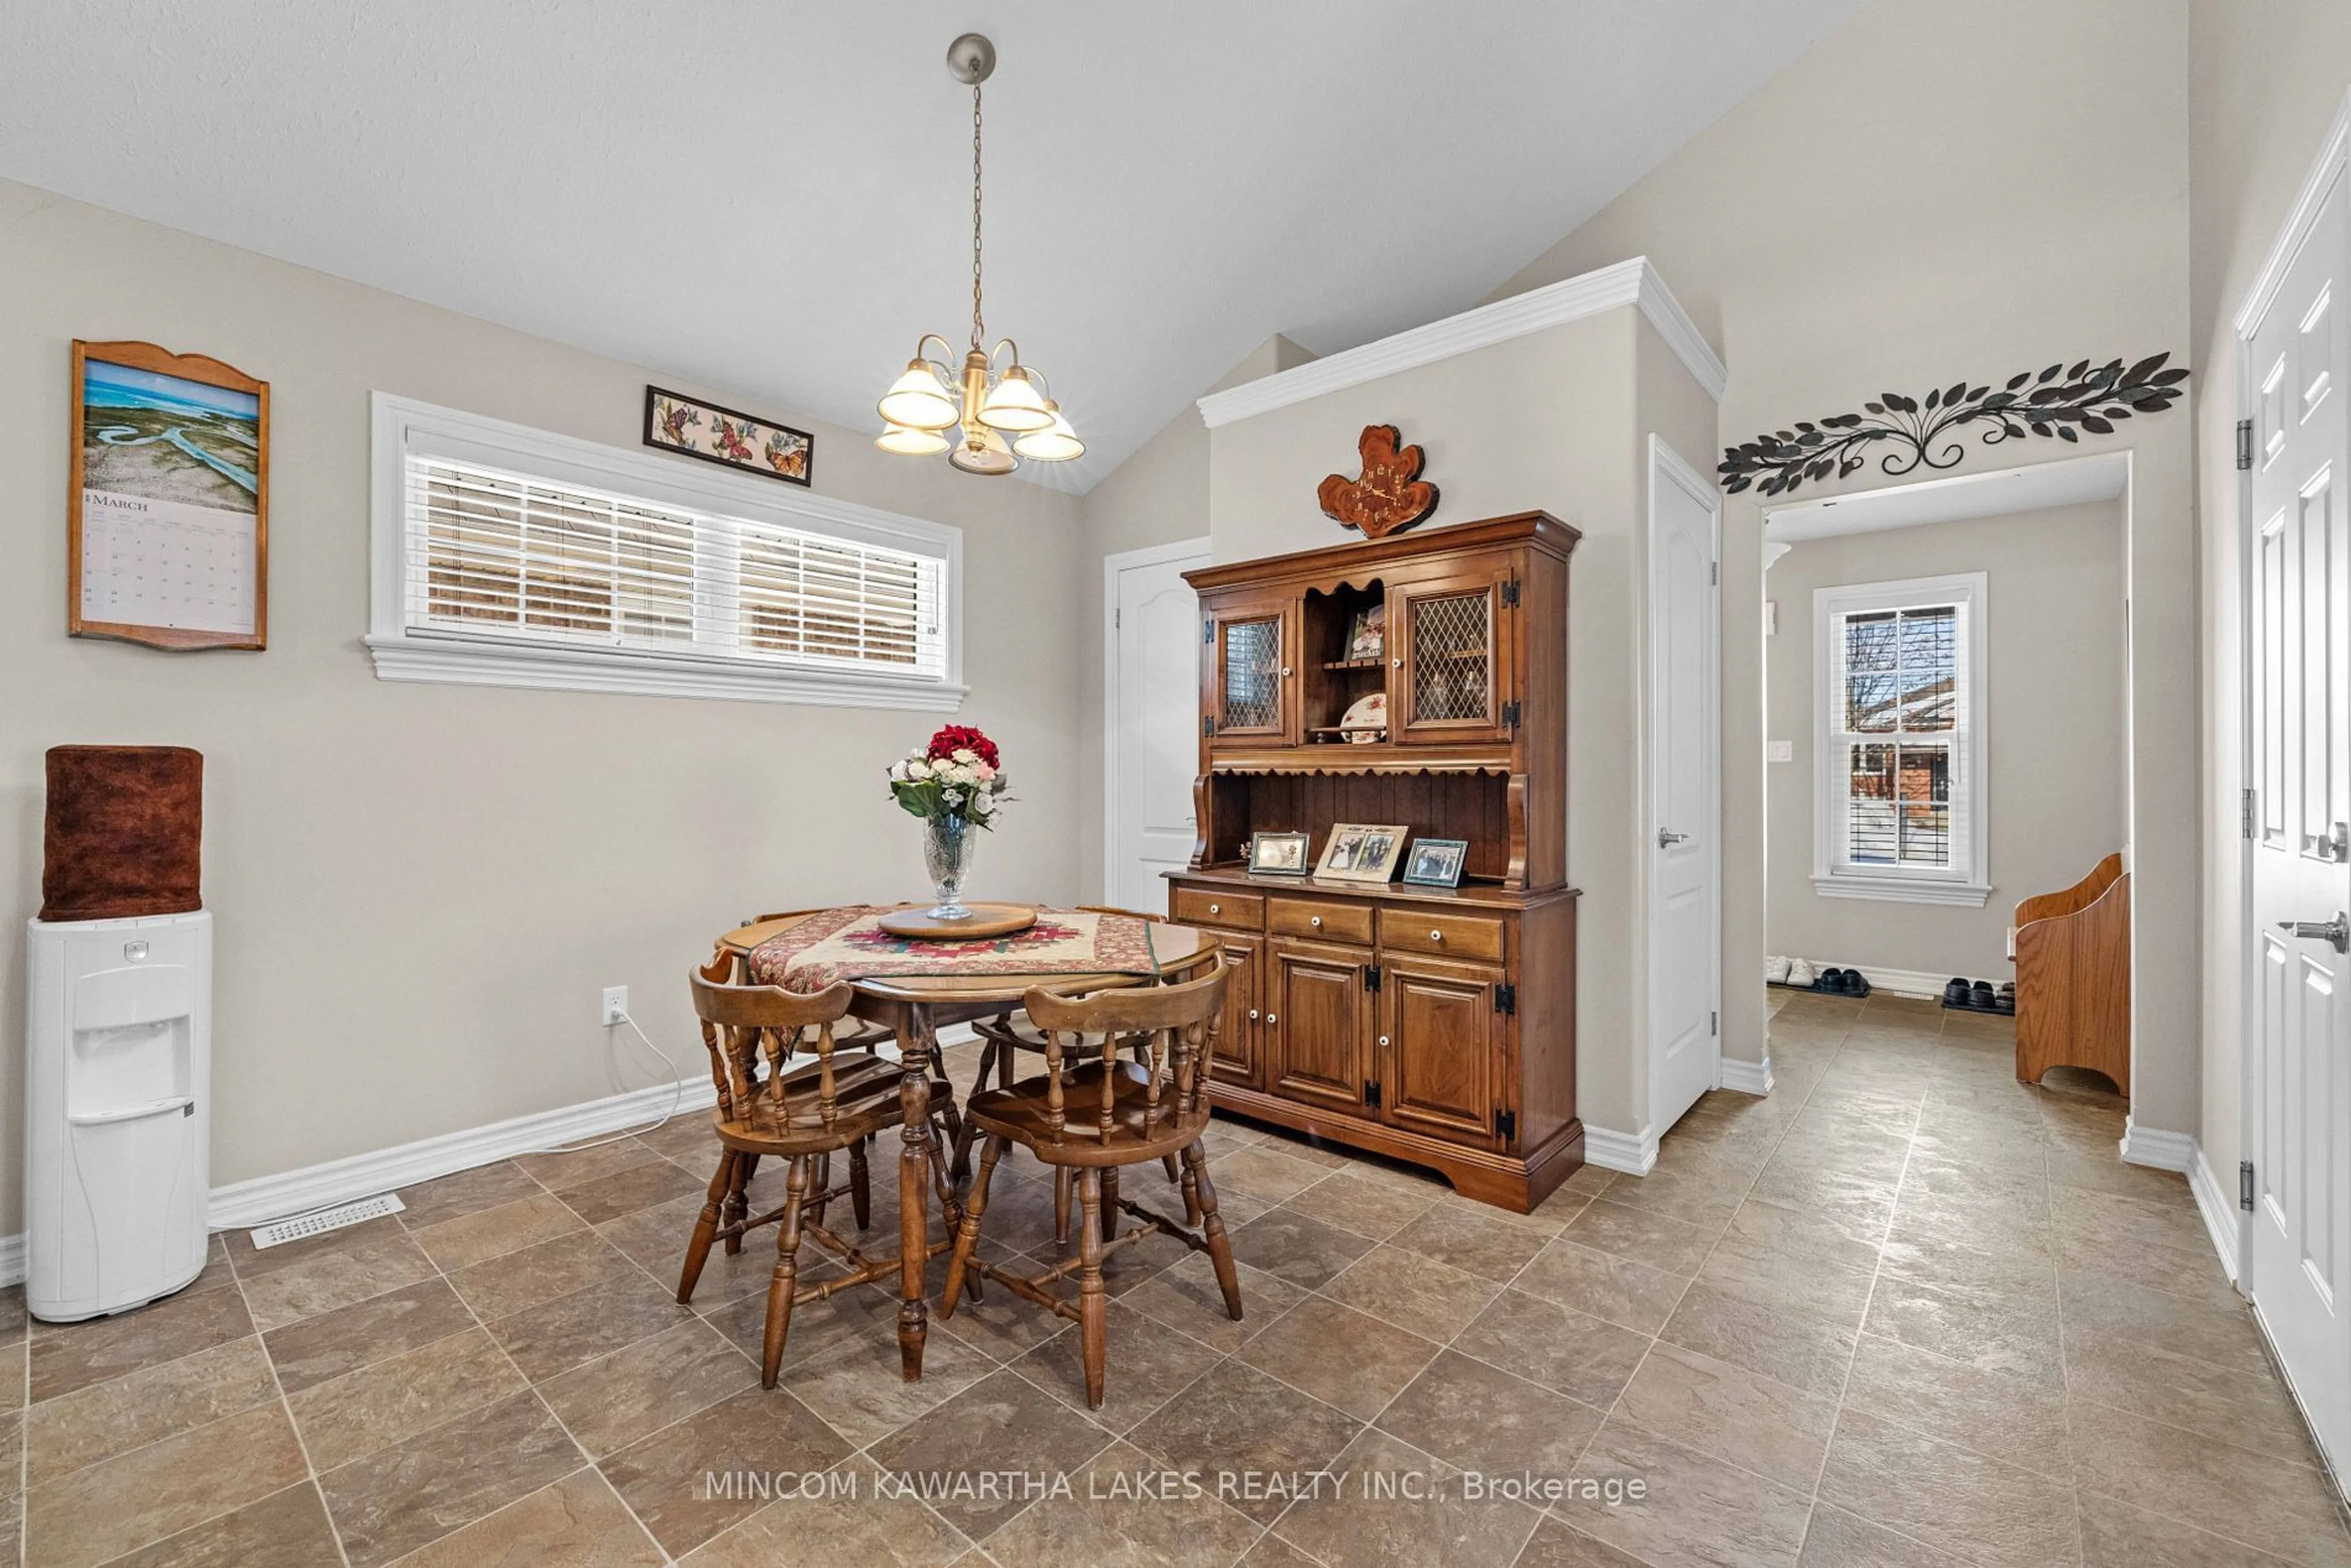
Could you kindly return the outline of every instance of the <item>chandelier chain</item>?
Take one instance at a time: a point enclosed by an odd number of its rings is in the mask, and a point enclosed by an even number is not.
[[[984,337],[982,312],[982,267],[981,88],[976,81],[973,88],[974,104],[973,134],[974,173],[973,185],[973,304],[971,346],[975,350],[981,348]]]

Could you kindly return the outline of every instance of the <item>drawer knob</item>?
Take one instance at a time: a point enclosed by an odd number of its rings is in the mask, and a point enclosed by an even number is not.
[[[1281,670],[1281,675],[1285,678],[1290,677],[1293,672],[1291,667],[1284,666]]]
[[[1380,1048],[1384,1049],[1388,1048],[1390,1044],[1390,1037],[1382,1034],[1378,1039],[1377,1043]]]
[[[1267,1012],[1264,1021],[1270,1026],[1278,1024],[1278,1016],[1270,1012]]]
[[[1431,941],[1441,943],[1444,938],[1442,930],[1432,929],[1429,935]]]
[[[1323,919],[1320,915],[1311,916],[1311,925],[1319,928],[1323,925]]]
[[[1259,1017],[1259,1009],[1252,1009],[1249,1012],[1249,1019],[1252,1021],[1258,1020]]]
[[[1213,915],[1220,913],[1220,904],[1213,902],[1208,905],[1208,912]]]
[[[1404,662],[1400,656],[1393,659],[1392,664],[1395,668],[1401,669]]]

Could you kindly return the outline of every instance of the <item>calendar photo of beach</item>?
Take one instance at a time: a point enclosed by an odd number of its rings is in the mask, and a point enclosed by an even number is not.
[[[84,363],[82,425],[82,484],[86,492],[246,514],[257,512],[261,441],[258,398],[255,394],[93,359]]]

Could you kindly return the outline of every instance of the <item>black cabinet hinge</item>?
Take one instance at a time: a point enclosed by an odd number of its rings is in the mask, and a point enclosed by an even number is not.
[[[1204,620],[1203,625],[1204,634],[1203,640],[1205,644],[1212,644],[1214,641],[1214,631],[1215,623],[1213,619]]]
[[[1514,984],[1503,983],[1496,986],[1494,989],[1494,1010],[1499,1014],[1514,1015],[1516,1010],[1516,989]]]
[[[1204,716],[1201,722],[1201,733],[1204,737],[1213,737],[1215,730],[1215,721],[1213,716]]]
[[[1382,1103],[1382,1084],[1375,1081],[1365,1082],[1364,1092],[1364,1103],[1367,1107],[1379,1107]]]
[[[2253,465],[2253,423],[2251,419],[2238,421],[2236,427],[2236,456],[2235,466],[2240,470],[2250,470]]]
[[[1503,584],[1500,591],[1500,601],[1503,606],[1509,608],[1517,608],[1520,602],[1520,584],[1519,579],[1513,577]]]
[[[1511,1110],[1497,1108],[1495,1121],[1497,1135],[1506,1143],[1514,1140],[1516,1135],[1515,1113]]]
[[[1377,993],[1383,989],[1383,977],[1381,966],[1374,964],[1366,967],[1364,973],[1364,988],[1366,991]]]
[[[1521,719],[1521,706],[1519,700],[1513,699],[1502,704],[1501,714],[1502,723],[1506,728],[1514,729],[1520,726]]]
[[[2255,1207],[2255,1166],[2249,1160],[2241,1162],[2239,1168],[2239,1205],[2241,1210],[2252,1211]]]

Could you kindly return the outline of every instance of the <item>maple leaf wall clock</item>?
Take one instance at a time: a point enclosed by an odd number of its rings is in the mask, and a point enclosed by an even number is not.
[[[1366,538],[1379,538],[1425,520],[1438,504],[1438,487],[1420,477],[1426,457],[1420,445],[1403,445],[1399,430],[1392,424],[1374,424],[1364,427],[1357,444],[1363,470],[1353,480],[1335,473],[1323,478],[1316,492],[1323,513],[1348,528],[1359,529]]]

